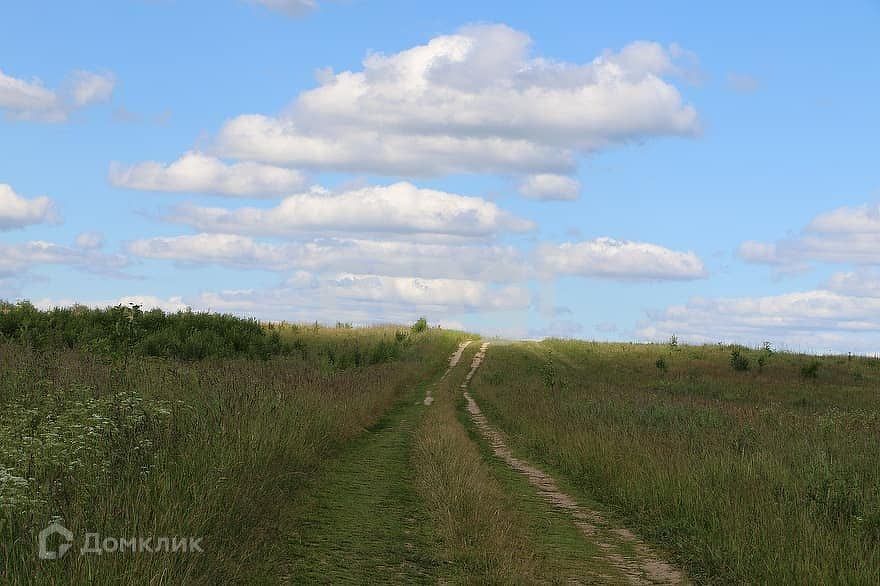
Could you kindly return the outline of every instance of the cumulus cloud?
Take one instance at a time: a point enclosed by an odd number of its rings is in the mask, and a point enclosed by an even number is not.
[[[574,200],[579,197],[581,187],[580,182],[570,176],[551,174],[538,174],[528,176],[520,183],[519,192],[526,197],[534,199],[547,200]]]
[[[684,102],[678,89],[666,78],[680,73],[674,58],[683,52],[648,42],[634,42],[618,52],[607,51],[586,64],[562,62],[530,55],[531,40],[526,34],[502,25],[467,26],[454,34],[435,37],[427,43],[391,55],[369,54],[360,71],[321,72],[318,88],[301,93],[281,116],[243,115],[226,122],[217,136],[216,149],[227,157],[314,168],[394,175],[424,175],[463,172],[508,172],[518,174],[555,174],[572,172],[577,155],[623,143],[658,136],[693,136],[700,130],[696,110]]]
[[[250,162],[228,164],[218,159],[192,150],[170,164],[151,161],[130,165],[111,163],[108,179],[113,186],[147,191],[205,193],[236,197],[274,197],[294,192],[303,188],[306,182],[305,176],[297,171],[279,167]]]
[[[317,8],[318,4],[317,0],[247,0],[253,4],[260,5],[268,9],[282,13],[292,17],[299,17]]]
[[[115,79],[111,74],[90,72],[78,70],[73,72],[60,91],[56,91],[46,88],[40,80],[36,79],[28,81],[7,75],[0,69],[0,109],[4,110],[7,116],[14,119],[48,122],[64,122],[74,110],[108,100],[112,94],[115,84]]]
[[[118,274],[119,270],[127,265],[128,261],[123,255],[115,254],[106,254],[94,249],[86,249],[71,247],[43,241],[30,241],[16,244],[0,244],[0,277],[18,275],[38,265],[65,265],[92,272],[107,274]]]
[[[437,317],[473,312],[523,309],[529,306],[532,298],[526,289],[516,286],[494,286],[478,281],[451,279],[424,279],[408,277],[392,277],[352,273],[327,276],[315,276],[299,273],[280,287],[261,290],[246,289],[202,294],[195,300],[197,305],[211,308],[216,311],[226,311],[295,321],[321,319],[325,316],[330,320],[342,319],[366,322],[387,321],[407,321],[422,315]]]
[[[287,197],[271,209],[243,208],[235,210],[180,205],[169,217],[170,221],[189,225],[201,231],[248,235],[291,237],[310,232],[354,234],[396,234],[400,235],[463,238],[487,238],[504,231],[523,232],[535,227],[532,222],[516,217],[502,210],[494,203],[478,198],[419,188],[409,183],[402,182],[386,186],[371,186],[335,194],[316,191]]]
[[[806,267],[812,261],[839,263],[852,263],[866,265],[880,264],[880,203],[853,207],[842,207],[817,215],[798,236],[769,243],[750,241],[744,242],[739,249],[740,257],[749,262],[773,265],[784,270],[794,270]]]
[[[663,340],[674,334],[683,340],[700,343],[735,342],[756,345],[766,340],[797,350],[819,352],[828,351],[841,352],[852,351],[877,353],[880,343],[880,297],[857,297],[826,290],[813,290],[763,297],[721,298],[716,299],[696,298],[683,305],[672,306],[660,312],[652,313],[636,332],[640,337],[653,340]]]
[[[582,242],[540,245],[536,252],[537,264],[542,271],[551,275],[574,275],[625,280],[687,280],[706,277],[705,267],[697,255],[692,252],[675,251],[655,244],[620,240],[604,237]]]
[[[834,273],[828,280],[825,287],[830,290],[841,294],[862,297],[873,297],[880,298],[880,272],[876,269],[862,269],[864,270],[851,271]]]
[[[486,244],[416,242],[346,238],[322,238],[286,243],[262,242],[246,236],[218,233],[197,234],[134,240],[128,244],[127,251],[136,257],[168,260],[183,264],[216,264],[221,266],[279,271],[302,270],[313,272],[366,272],[379,275],[476,280],[498,282],[522,282],[541,276],[575,275],[623,280],[674,280],[695,279],[705,276],[705,270],[699,258],[691,252],[679,252],[648,243],[623,242],[606,238],[577,243],[539,245],[536,250],[529,252],[510,245]]]
[[[0,183],[0,231],[5,231],[23,227],[29,225],[54,221],[58,219],[53,202],[47,196],[41,196],[30,199],[25,198],[17,194],[10,185]]]
[[[422,315],[449,323],[449,316],[480,311],[499,311],[524,308],[530,304],[530,293],[523,288],[511,286],[494,286],[470,280],[402,278],[349,273],[322,277],[302,272],[276,287],[264,289],[249,289],[210,291],[191,296],[176,296],[165,298],[147,295],[126,296],[110,300],[78,301],[70,299],[39,299],[32,302],[39,308],[65,307],[78,304],[94,307],[137,304],[146,310],[156,308],[171,312],[184,310],[226,312],[265,319],[332,323],[338,321],[365,323],[409,322]]]
[[[136,240],[128,244],[128,253],[142,258],[161,259],[192,265],[215,264],[227,267],[279,271],[341,272],[362,272],[398,277],[440,278],[505,282],[526,280],[530,275],[526,260],[515,247],[496,245],[458,245],[394,241],[325,238],[293,243],[274,243],[260,242],[244,236],[225,234],[207,234],[160,237]]]

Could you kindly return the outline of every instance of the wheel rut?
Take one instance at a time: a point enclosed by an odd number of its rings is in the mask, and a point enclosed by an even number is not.
[[[570,495],[561,490],[553,478],[542,470],[515,456],[508,446],[503,433],[491,425],[468,390],[471,381],[485,358],[490,343],[484,342],[473,359],[470,370],[460,386],[467,404],[467,410],[475,426],[490,446],[494,454],[511,468],[525,477],[543,499],[554,507],[567,513],[584,537],[596,545],[609,565],[615,568],[632,584],[685,584],[689,582],[684,572],[662,558],[647,544],[628,529],[613,526],[598,512],[581,505]]]

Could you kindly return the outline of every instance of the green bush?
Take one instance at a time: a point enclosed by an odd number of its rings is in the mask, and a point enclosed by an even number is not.
[[[818,378],[818,374],[819,368],[821,363],[817,360],[814,360],[809,363],[801,367],[801,377],[808,379],[814,379]]]
[[[750,371],[750,361],[742,348],[736,347],[731,351],[730,360],[730,364],[733,370],[741,372]]]
[[[169,314],[157,309],[145,312],[138,305],[120,306],[103,309],[95,309],[79,306],[41,311],[26,301],[15,304],[0,301],[0,339],[16,342],[38,350],[65,348],[86,350],[110,356],[123,357],[134,355],[176,358],[191,360],[209,357],[241,357],[264,358],[291,350],[284,347],[277,331],[268,331],[257,320],[240,318],[230,315],[211,314],[186,311]]]
[[[411,329],[413,333],[420,333],[426,331],[428,328],[427,319],[421,316],[413,325]]]
[[[668,370],[668,366],[664,358],[663,357],[656,359],[655,366],[660,372],[665,374]]]

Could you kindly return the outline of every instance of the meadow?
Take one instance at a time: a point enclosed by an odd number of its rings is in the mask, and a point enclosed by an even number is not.
[[[816,357],[775,352],[769,344],[759,349],[714,345],[705,346],[608,344],[549,339],[541,343],[494,345],[473,384],[473,394],[491,421],[505,431],[513,450],[548,470],[572,493],[658,545],[699,583],[827,583],[874,584],[880,574],[880,388],[880,360],[847,356]]]
[[[19,584],[340,583],[513,584],[646,582],[630,562],[648,560],[626,535],[629,529],[696,583],[875,583],[880,570],[880,360],[850,356],[819,357],[726,345],[611,344],[564,340],[490,344],[481,365],[476,336],[428,327],[423,319],[412,325],[354,328],[347,324],[269,324],[219,314],[144,312],[137,307],[41,311],[24,303],[0,306],[0,582]],[[41,561],[36,554],[37,534],[54,520],[81,536],[200,538],[201,552],[112,552]],[[596,522],[588,529],[501,456],[473,417],[463,394],[465,387],[515,456],[541,469]],[[459,364],[448,363],[458,347]]]
[[[379,419],[409,389],[443,367],[461,334],[418,327],[351,328],[347,323],[328,328],[312,325],[265,325],[228,316],[182,313],[143,312],[130,306],[98,311],[80,308],[42,312],[26,304],[0,306],[0,583],[245,583],[278,579],[278,569],[289,554],[282,539],[295,521],[288,513],[303,487],[327,459]],[[51,562],[36,559],[36,535],[50,520],[58,520],[77,535],[202,537],[203,554],[133,554],[73,555]]]

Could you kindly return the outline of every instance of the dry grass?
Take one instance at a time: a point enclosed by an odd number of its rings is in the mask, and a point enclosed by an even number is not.
[[[506,431],[516,450],[549,468],[584,498],[598,501],[643,535],[672,551],[697,579],[710,582],[787,583],[873,583],[880,572],[880,404],[880,361],[842,357],[820,357],[816,379],[801,374],[816,358],[789,354],[770,355],[762,370],[736,371],[730,365],[731,348],[616,345],[561,341],[540,343],[495,346],[475,379],[473,392],[489,418]],[[754,366],[761,351],[745,350]],[[655,366],[660,357],[668,364],[667,373]]]

